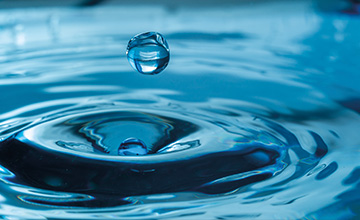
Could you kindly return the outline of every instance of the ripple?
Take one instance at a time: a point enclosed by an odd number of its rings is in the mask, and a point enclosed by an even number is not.
[[[118,195],[123,197],[137,195],[142,195],[177,192],[182,191],[199,191],[212,194],[231,191],[245,184],[249,184],[272,176],[274,172],[282,169],[281,161],[287,149],[286,144],[267,132],[246,129],[246,124],[237,127],[238,132],[229,132],[220,124],[218,119],[214,120],[214,115],[198,109],[196,114],[183,107],[181,111],[177,111],[167,105],[160,107],[149,103],[147,108],[138,109],[121,104],[105,105],[81,105],[61,110],[54,114],[47,116],[43,113],[42,119],[15,133],[0,143],[0,161],[16,176],[8,180],[14,183],[48,190],[78,193],[85,193],[91,196],[98,195]],[[117,150],[122,140],[135,135],[143,140],[149,148],[149,154],[141,156],[123,156],[117,155]],[[228,117],[233,119],[237,117],[250,117],[239,113]],[[31,197],[26,197],[25,201],[38,201]],[[82,200],[82,204],[90,205]],[[264,171],[251,171],[260,169]],[[259,124],[265,123],[259,120]],[[69,201],[70,205],[75,201]]]

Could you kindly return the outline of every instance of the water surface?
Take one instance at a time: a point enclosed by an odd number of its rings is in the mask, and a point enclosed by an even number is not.
[[[340,12],[322,12],[311,2],[282,2],[225,7],[183,7],[171,8],[159,6],[102,6],[90,8],[60,8],[1,10],[0,15],[0,101],[0,200],[0,215],[5,219],[281,219],[357,219],[360,211],[359,153],[360,96],[358,71],[359,31],[360,21],[358,15]],[[155,31],[164,35],[171,49],[171,61],[164,71],[157,75],[146,75],[135,72],[128,63],[125,52],[129,40],[135,35],[147,31]],[[135,154],[119,155],[119,145],[129,138],[139,139],[146,148],[138,148]]]

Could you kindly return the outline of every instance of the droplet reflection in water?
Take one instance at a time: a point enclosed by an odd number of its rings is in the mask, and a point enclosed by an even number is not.
[[[135,36],[129,41],[126,53],[129,62],[133,68],[143,74],[150,75],[157,74],[161,72],[167,67],[169,60],[170,56],[169,49],[168,45],[164,37],[160,34],[156,32],[145,32],[147,33],[142,33]]]
[[[121,143],[121,144],[118,151],[118,154],[122,156],[129,156],[142,155],[146,155],[147,153],[147,148],[144,142],[139,139],[133,138],[129,138],[125,140]]]

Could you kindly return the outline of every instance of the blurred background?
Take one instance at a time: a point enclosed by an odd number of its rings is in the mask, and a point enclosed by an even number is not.
[[[69,6],[80,7],[84,6],[107,5],[150,5],[159,4],[171,7],[186,6],[211,7],[216,7],[220,5],[224,6],[225,5],[229,6],[243,4],[253,4],[273,2],[285,2],[289,0],[221,0],[223,1],[215,0],[195,0],[176,0],[172,1],[160,0],[154,0],[150,1],[144,0],[81,0],[65,0],[59,1],[37,0],[2,0],[0,3],[0,8],[12,8],[35,7],[42,7],[65,6]],[[360,0],[293,0],[289,2],[313,2],[323,10],[331,11],[332,10],[337,10],[340,8],[346,9],[353,8],[355,3],[355,5],[360,3]]]

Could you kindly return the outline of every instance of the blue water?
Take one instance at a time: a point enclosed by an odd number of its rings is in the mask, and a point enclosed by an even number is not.
[[[145,143],[139,139],[135,138],[127,138],[127,139],[123,141],[120,145],[118,150],[118,154],[124,156],[129,155],[133,156],[138,155],[146,155],[148,152],[147,147]]]
[[[360,18],[356,13],[337,9],[325,10],[321,5],[306,1],[282,1],[252,4],[221,5],[170,7],[160,5],[134,6],[99,6],[88,8],[45,8],[0,10],[0,140],[0,217],[4,219],[358,219],[360,214],[360,139],[358,133],[360,118],[359,64],[358,59]],[[129,41],[135,34],[156,30],[165,37],[171,50],[171,60],[158,75],[140,74],[129,65],[126,52]]]
[[[169,62],[170,56],[169,47],[166,40],[160,33],[152,32],[144,32],[146,33],[141,33],[135,36],[129,41],[126,52],[127,56],[129,62],[133,68],[141,73],[151,75],[157,74],[164,70],[167,66]]]

